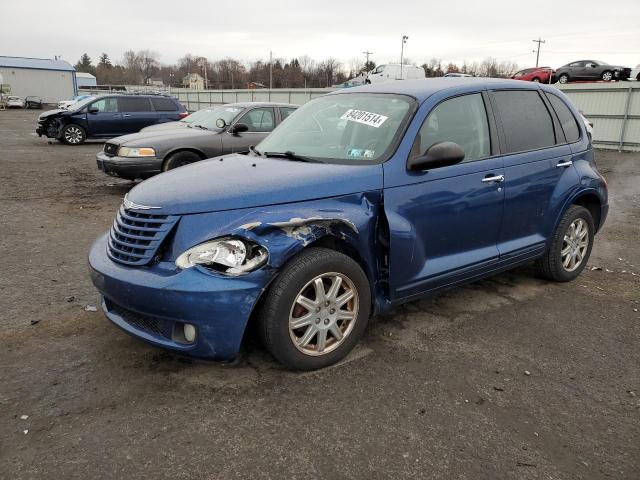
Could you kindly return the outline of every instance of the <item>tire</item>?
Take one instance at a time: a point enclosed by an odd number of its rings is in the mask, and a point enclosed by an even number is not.
[[[534,82],[539,83],[540,81],[541,80],[537,77],[535,77],[531,80]]]
[[[86,140],[86,134],[85,130],[81,127],[75,124],[71,124],[64,127],[61,133],[61,138],[62,142],[68,145],[79,145],[83,144]]]
[[[368,322],[371,306],[370,286],[367,277],[358,263],[342,253],[329,249],[312,247],[302,252],[285,266],[268,291],[260,309],[258,318],[260,335],[267,350],[280,362],[293,370],[313,370],[323,368],[338,362],[352,350],[364,333]],[[318,302],[318,279],[326,302]],[[342,305],[334,301],[347,298],[350,292],[353,297]],[[297,301],[302,297],[308,308]],[[321,348],[321,338],[325,338],[324,349]],[[298,328],[290,323],[298,319]],[[332,291],[337,282],[338,288],[332,296]],[[341,311],[345,319],[338,318]]]
[[[569,82],[569,78],[568,74],[564,73],[558,77],[558,82],[562,84],[565,84]]]
[[[613,80],[613,72],[609,71],[604,71],[601,75],[601,79],[604,81],[608,82]]]
[[[578,277],[587,264],[592,249],[595,229],[593,219],[589,210],[581,206],[572,205],[564,214],[552,236],[550,246],[544,256],[536,262],[536,269],[542,277],[559,282],[566,282],[571,281]],[[581,254],[578,263],[577,256],[572,255],[572,243]],[[581,225],[582,229],[586,228],[586,234],[580,234],[577,225]],[[566,265],[567,256],[576,260],[575,266],[571,261]],[[579,248],[586,239],[586,246]],[[572,237],[572,229],[577,235]],[[567,248],[569,253],[563,255]]]
[[[195,153],[190,151],[181,151],[172,154],[165,160],[162,166],[162,170],[166,171],[170,170],[193,163],[201,160],[201,157]]]

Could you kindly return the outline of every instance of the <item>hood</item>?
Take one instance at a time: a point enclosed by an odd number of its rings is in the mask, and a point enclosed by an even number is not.
[[[109,141],[110,143],[135,147],[144,147],[157,145],[162,142],[174,144],[176,140],[181,141],[195,138],[208,137],[219,135],[219,132],[194,128],[186,128],[176,127],[178,128],[155,129],[147,130],[136,133],[121,136]]]
[[[161,208],[149,210],[150,214],[190,214],[247,208],[297,202],[374,190],[381,190],[383,185],[382,165],[345,165],[302,162],[234,154],[199,162],[160,174],[145,181],[133,188],[127,195],[128,200],[138,205]]]
[[[186,128],[188,124],[187,122],[177,121],[171,121],[173,122],[168,122],[152,125],[144,128],[139,131],[144,132],[162,130],[184,128]]]
[[[39,115],[39,119],[42,119],[59,114],[70,112],[66,109],[52,109],[54,110],[49,110],[44,112]]]

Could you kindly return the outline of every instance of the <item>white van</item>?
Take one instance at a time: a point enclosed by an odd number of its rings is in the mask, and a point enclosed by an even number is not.
[[[381,83],[396,80],[419,79],[425,79],[425,72],[423,68],[413,65],[387,64],[384,64],[376,67],[373,71],[369,72],[367,79],[367,83]]]

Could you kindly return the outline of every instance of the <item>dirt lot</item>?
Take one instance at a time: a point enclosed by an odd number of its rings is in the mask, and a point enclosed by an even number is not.
[[[127,336],[98,313],[84,310],[100,303],[88,277],[86,256],[93,239],[109,227],[120,201],[132,184],[107,177],[96,170],[94,156],[101,144],[70,147],[37,138],[33,133],[38,112],[0,111],[0,346],[0,479],[140,478],[424,478],[515,479],[640,478],[640,154],[598,153],[598,162],[610,185],[611,213],[604,230],[598,235],[588,271],[572,284],[553,284],[536,279],[528,267],[402,307],[391,315],[375,320],[362,344],[345,362],[320,372],[300,374],[285,371],[252,341],[234,364],[196,363],[179,359]]]

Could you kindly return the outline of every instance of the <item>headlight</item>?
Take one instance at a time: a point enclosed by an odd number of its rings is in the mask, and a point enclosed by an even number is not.
[[[180,255],[175,262],[177,267],[184,269],[199,265],[224,273],[235,275],[249,272],[258,268],[265,263],[268,257],[266,249],[252,242],[230,238],[224,238],[203,243],[191,248]]]
[[[155,150],[152,148],[147,148],[143,147],[137,148],[124,147],[120,147],[118,151],[118,156],[127,157],[155,157]]]

